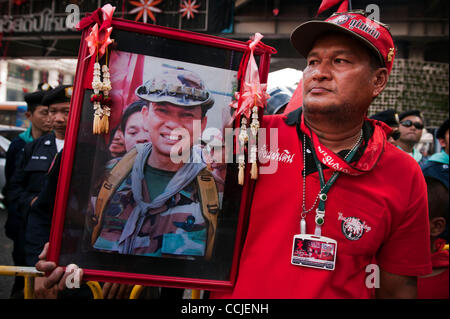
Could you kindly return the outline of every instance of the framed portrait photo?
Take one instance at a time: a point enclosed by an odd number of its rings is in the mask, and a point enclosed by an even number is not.
[[[243,57],[248,50],[248,43],[212,36],[113,18],[111,37],[114,41],[99,64],[108,64],[112,89],[109,95],[111,102],[108,134],[93,134],[94,110],[92,100],[93,92],[89,77],[92,58],[85,40],[89,33],[85,28],[82,35],[68,125],[63,153],[53,216],[48,259],[62,266],[75,264],[84,270],[84,280],[211,290],[225,290],[233,287],[248,214],[253,183],[248,178],[244,186],[238,184],[238,166],[234,150],[234,109],[229,106],[240,85],[237,77]],[[254,51],[261,82],[266,83],[273,48],[259,45]]]

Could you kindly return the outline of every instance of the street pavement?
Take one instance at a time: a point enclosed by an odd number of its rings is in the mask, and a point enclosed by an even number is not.
[[[7,211],[2,209],[0,212],[0,265],[13,265],[12,256],[11,257],[13,247],[13,243],[10,239],[6,237],[4,230],[4,226],[6,221],[7,215]],[[9,298],[14,279],[14,277],[10,276],[0,276],[0,299],[5,299]]]

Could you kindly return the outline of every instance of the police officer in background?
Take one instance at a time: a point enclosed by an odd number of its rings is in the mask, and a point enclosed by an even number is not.
[[[370,117],[370,119],[378,120],[379,121],[383,122],[389,126],[393,130],[392,132],[388,137],[388,141],[393,144],[395,145],[395,141],[399,139],[400,135],[399,126],[399,116],[397,112],[396,111],[392,109],[387,109],[389,110],[382,111],[375,114]]]
[[[23,238],[18,236],[21,222],[21,218],[17,210],[17,206],[16,202],[7,202],[8,190],[11,179],[18,163],[19,163],[23,153],[23,149],[26,144],[48,133],[51,129],[51,124],[48,112],[48,106],[42,104],[43,97],[52,87],[46,83],[41,83],[38,87],[37,91],[31,93],[25,94],[24,98],[27,105],[27,110],[25,114],[30,123],[28,129],[20,134],[11,141],[6,154],[5,169],[5,176],[6,182],[2,192],[4,196],[4,200],[8,211],[8,217],[5,226],[5,235],[12,240],[14,246],[12,254],[14,265],[19,266],[25,265],[23,246]],[[24,286],[23,277],[16,275],[14,285],[11,293],[11,297],[20,296]]]
[[[11,178],[19,159],[18,155],[26,144],[48,133],[51,129],[51,123],[48,114],[48,106],[41,104],[44,96],[52,87],[46,83],[41,83],[38,87],[37,91],[31,93],[25,94],[24,99],[27,104],[27,110],[25,113],[26,118],[30,123],[28,129],[20,134],[12,140],[7,152],[5,167],[5,176],[7,183]]]
[[[62,149],[64,141],[64,137],[71,95],[72,95],[72,86],[64,85],[47,92],[42,100],[42,104],[48,106],[48,110],[52,125],[52,132],[42,136],[25,146],[22,158],[11,179],[10,185],[8,189],[8,202],[17,202],[17,210],[21,217],[21,228],[19,232],[20,237],[25,241],[25,236],[29,211],[31,207],[37,198],[45,183],[47,173],[58,151]],[[26,260],[25,264],[29,266],[35,266]]]

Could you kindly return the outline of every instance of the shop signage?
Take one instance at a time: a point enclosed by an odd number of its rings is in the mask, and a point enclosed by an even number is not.
[[[45,33],[64,32],[73,31],[75,17],[79,17],[79,11],[76,7],[75,11],[66,9],[67,14],[62,13],[62,14],[55,15],[52,9],[48,8],[40,12],[26,15],[14,16],[0,16],[0,33]]]

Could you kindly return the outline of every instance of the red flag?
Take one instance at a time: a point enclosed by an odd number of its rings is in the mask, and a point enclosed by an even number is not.
[[[114,109],[111,113],[110,121],[112,128],[119,124],[123,111],[132,103],[139,99],[134,93],[137,87],[143,84],[144,80],[143,73],[145,56],[121,51],[113,51],[110,58],[110,64],[111,82],[113,89],[110,93],[110,96],[113,101]]]
[[[343,12],[347,12],[349,9],[349,0],[344,0],[339,7],[337,11],[338,13]]]
[[[348,0],[323,0],[317,12],[316,16],[323,12],[324,11],[336,5],[341,2],[342,2],[337,11],[338,12],[343,12],[348,11]]]

